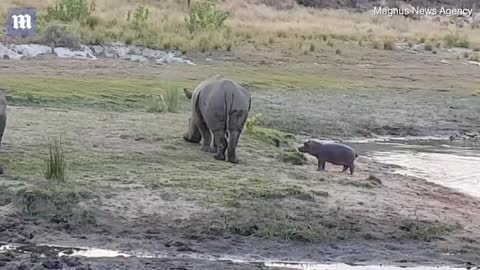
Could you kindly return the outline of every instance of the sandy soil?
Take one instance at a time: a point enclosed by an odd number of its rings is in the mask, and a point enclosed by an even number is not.
[[[37,108],[11,108],[3,161],[8,157],[18,167],[7,169],[7,174],[2,179],[2,185],[11,191],[20,186],[36,185],[41,177],[36,168],[21,168],[23,162],[41,163],[45,134],[62,134],[69,160],[69,177],[78,188],[88,188],[96,198],[79,202],[77,207],[88,210],[95,219],[95,223],[80,226],[24,214],[4,197],[1,214],[2,242],[37,243],[72,246],[88,246],[133,252],[145,252],[175,256],[182,253],[241,256],[255,260],[270,259],[403,264],[443,264],[464,265],[469,262],[479,263],[480,223],[479,204],[477,200],[422,180],[390,174],[390,167],[360,158],[358,173],[353,177],[340,174],[332,167],[324,174],[315,171],[315,163],[304,166],[292,166],[278,161],[269,147],[256,144],[248,135],[243,138],[240,150],[242,162],[236,166],[216,162],[196,147],[183,142],[179,136],[183,130],[187,115],[177,114],[115,113],[92,111],[71,111]],[[221,182],[230,185],[249,183],[244,177],[262,177],[271,185],[287,185],[315,194],[312,202],[289,197],[279,199],[274,202],[303,222],[302,215],[308,215],[310,222],[326,224],[326,232],[336,236],[337,240],[308,243],[209,232],[213,214],[225,207],[214,199],[226,195]],[[125,259],[121,262],[114,260],[92,260],[92,269],[102,269],[101,264],[142,265],[143,260]],[[445,233],[442,225],[460,224],[463,229]],[[211,196],[215,202],[205,204],[205,196]],[[253,211],[241,205],[235,211]],[[211,181],[218,183],[218,190],[212,190]],[[199,187],[199,181],[207,181],[204,188]],[[371,174],[375,175],[380,181],[368,178]],[[223,270],[223,262],[214,266]],[[190,261],[177,262],[186,266]]]
[[[81,246],[163,255],[164,259],[117,258],[113,259],[81,259],[72,269],[173,269],[257,269],[263,266],[235,264],[229,262],[179,258],[183,254],[218,256],[238,256],[251,260],[284,260],[409,265],[461,265],[480,264],[480,202],[476,199],[419,179],[393,174],[393,167],[360,157],[358,161],[358,172],[353,176],[338,173],[341,169],[330,166],[325,173],[316,172],[313,159],[303,166],[295,166],[279,161],[280,149],[261,142],[251,135],[245,133],[240,144],[240,164],[233,165],[215,161],[209,154],[200,152],[199,146],[186,143],[180,138],[186,127],[188,113],[152,114],[138,111],[118,112],[79,108],[65,109],[12,106],[0,160],[7,173],[0,178],[0,242]],[[412,112],[401,123],[408,129],[409,118],[418,122],[414,127],[428,126],[419,134],[479,127],[478,113],[472,106],[478,103],[478,80],[472,67],[455,62],[455,68],[433,64],[440,59],[432,56],[414,57],[395,52],[386,60],[385,51],[374,54],[360,51],[355,61],[350,61],[346,50],[341,62],[324,66],[319,59],[315,72],[356,81],[361,89],[353,97],[364,97],[366,102],[333,90],[319,93],[255,91],[257,111],[276,116],[281,104],[286,107],[270,125],[278,127],[282,122],[288,131],[294,129],[318,134],[329,118],[343,123],[330,129],[324,135],[362,134],[358,129],[370,120],[360,121],[377,99],[381,99],[377,125],[384,130],[390,120],[384,113],[392,111],[391,93]],[[210,62],[213,71],[206,72],[204,66],[145,66],[117,61],[86,61],[45,59],[0,63],[2,76],[28,75],[69,78],[122,77],[162,80],[177,80],[193,84],[208,73],[232,69],[228,61],[221,68]],[[45,181],[43,175],[47,136],[62,136],[68,167],[68,183],[57,187]],[[43,261],[10,252],[8,258],[0,257],[0,266],[13,267],[30,261],[39,266]],[[312,60],[286,58],[290,65],[278,72],[311,72]],[[248,51],[238,57],[245,60],[231,76],[240,78],[248,75],[237,71],[264,62],[268,70],[268,58],[249,63]],[[449,109],[438,108],[451,103],[459,104],[455,122],[448,119]],[[294,126],[295,107],[309,119],[302,127]],[[366,57],[377,64],[370,67],[358,67],[359,58]],[[384,85],[386,90],[368,96],[365,88]],[[329,103],[327,107],[311,112],[305,104]],[[325,115],[344,106],[351,108],[345,113]],[[352,84],[342,89],[351,95]],[[462,78],[461,82],[451,82],[453,77]],[[413,111],[422,106],[423,112]]]

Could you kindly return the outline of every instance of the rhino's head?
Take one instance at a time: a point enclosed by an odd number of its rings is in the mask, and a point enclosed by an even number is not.
[[[184,90],[185,95],[188,99],[192,99],[192,95],[193,95],[192,91],[191,91],[186,88],[182,89]]]

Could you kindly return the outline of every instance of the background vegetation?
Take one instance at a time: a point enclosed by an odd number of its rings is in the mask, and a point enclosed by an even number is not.
[[[163,0],[145,0],[137,4],[127,0],[50,0],[44,1],[22,0],[6,0],[0,3],[0,25],[4,25],[7,8],[17,6],[34,6],[40,8],[40,31],[45,35],[51,32],[52,23],[67,32],[67,36],[78,36],[83,43],[96,44],[118,41],[155,48],[176,49],[185,52],[194,51],[225,50],[229,51],[236,47],[248,44],[258,47],[276,48],[298,51],[306,53],[315,51],[324,45],[332,46],[337,42],[354,42],[361,45],[390,50],[393,41],[436,44],[446,47],[458,46],[463,47],[474,47],[480,45],[480,30],[469,27],[459,27],[453,24],[441,24],[436,22],[416,21],[400,17],[391,17],[373,16],[366,13],[355,13],[344,10],[333,10],[309,8],[290,3],[285,10],[266,5],[261,1],[236,1],[232,0],[218,1],[195,0],[189,8],[185,1]]]

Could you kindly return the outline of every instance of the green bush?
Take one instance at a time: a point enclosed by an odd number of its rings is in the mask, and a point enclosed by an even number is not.
[[[463,38],[460,37],[457,32],[457,34],[450,34],[445,36],[444,38],[445,46],[448,47],[455,47],[468,48],[470,47],[470,43],[467,39]]]
[[[46,160],[46,165],[45,178],[48,180],[61,183],[66,181],[65,173],[66,169],[66,163],[65,161],[63,147],[60,139],[55,139],[52,141],[48,138],[48,146],[49,156],[47,162]]]
[[[388,40],[384,42],[384,47],[383,45],[384,50],[394,50],[395,48],[395,44],[392,40]]]
[[[128,19],[133,29],[138,30],[142,29],[147,23],[149,19],[150,15],[150,10],[146,7],[142,5],[138,5],[134,13],[133,19],[131,19],[129,15]]]
[[[224,12],[217,9],[213,3],[205,1],[193,3],[191,10],[190,16],[186,20],[189,26],[191,32],[195,31],[210,30],[218,30],[223,28],[225,20],[228,18],[228,12]]]
[[[60,47],[79,48],[81,39],[79,34],[69,30],[67,26],[58,21],[50,21],[45,27],[41,34],[42,35],[41,39],[42,43],[46,44],[53,47]]]
[[[167,111],[172,113],[176,113],[178,110],[178,89],[173,87],[169,88],[165,91],[165,102]]]
[[[165,103],[163,95],[159,96],[161,97],[155,97],[149,100],[148,105],[147,103],[146,111],[149,113],[161,113],[166,111],[166,103]]]
[[[93,0],[90,4],[88,0],[62,0],[56,4],[52,6],[47,6],[46,15],[42,18],[47,22],[54,20],[58,20],[64,22],[69,22],[77,20],[81,20],[87,18],[95,9],[95,3]]]

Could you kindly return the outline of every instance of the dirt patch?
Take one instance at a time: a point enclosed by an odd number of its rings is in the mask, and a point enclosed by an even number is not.
[[[395,263],[404,261],[421,264],[447,264],[474,261],[478,253],[473,247],[478,241],[480,218],[472,209],[479,206],[476,200],[421,180],[380,172],[383,165],[361,159],[358,164],[359,172],[354,176],[340,174],[330,166],[325,173],[317,172],[313,163],[297,167],[280,162],[277,146],[261,141],[245,133],[240,145],[240,165],[215,162],[209,154],[200,151],[199,146],[186,143],[181,138],[187,115],[179,114],[118,113],[89,110],[69,110],[18,108],[10,108],[11,119],[1,161],[8,166],[1,183],[8,188],[10,199],[4,199],[4,211],[1,225],[7,232],[1,242],[46,243],[74,246],[90,246],[129,251],[150,251],[173,256],[187,252],[201,254],[233,255],[259,259],[264,258],[305,260],[352,261],[359,259],[373,263]],[[77,208],[86,210],[94,221],[87,224],[80,222],[55,222],[35,213],[22,210],[25,205],[14,198],[20,196],[16,187],[29,186],[40,181],[43,156],[45,149],[44,138],[47,130],[55,130],[55,135],[63,138],[67,160],[68,179],[77,189],[88,188],[93,197],[81,197]],[[100,270],[100,265],[123,265],[142,264],[145,260],[132,258],[121,262],[92,259],[86,261]],[[449,252],[457,254],[454,261],[441,253],[448,248]],[[381,185],[373,178],[371,174],[381,180]],[[344,248],[353,251],[346,256]],[[135,140],[140,132],[143,140]],[[174,262],[159,260],[167,265]]]
[[[6,84],[13,98],[9,111],[9,118],[0,160],[7,173],[0,178],[1,196],[0,242],[85,246],[133,252],[146,252],[164,255],[165,259],[116,258],[108,259],[80,259],[94,269],[126,267],[151,270],[155,267],[195,269],[256,268],[260,266],[177,258],[185,253],[214,256],[232,255],[254,260],[271,259],[395,264],[456,265],[479,263],[480,219],[478,200],[420,179],[393,174],[389,166],[359,157],[356,175],[339,174],[341,168],[327,167],[327,172],[317,172],[313,161],[284,150],[284,140],[293,140],[277,133],[261,133],[268,141],[247,132],[242,136],[239,151],[240,163],[236,165],[216,161],[198,145],[187,143],[180,137],[187,128],[189,103],[182,100],[180,113],[146,113],[144,107],[149,97],[160,94],[155,87],[167,81],[177,87],[191,87],[212,73],[223,73],[250,85],[254,96],[253,113],[262,112],[267,118],[266,125],[287,132],[339,137],[380,134],[431,134],[478,127],[478,100],[470,94],[478,85],[478,77],[470,67],[455,63],[455,68],[433,64],[438,60],[430,56],[414,57],[391,53],[344,50],[340,60],[328,54],[324,57],[282,57],[286,67],[273,68],[259,63],[260,59],[248,58],[248,52],[239,52],[243,63],[214,61],[207,65],[162,67],[113,61],[40,60],[5,61],[0,64],[2,84]],[[67,165],[67,185],[59,190],[43,179],[48,137],[62,137]],[[51,193],[66,198],[83,190],[87,196],[74,196],[61,215],[45,216],[30,202],[18,198],[52,198]],[[22,262],[24,257],[13,257],[13,263]],[[99,93],[99,86],[108,93]]]

